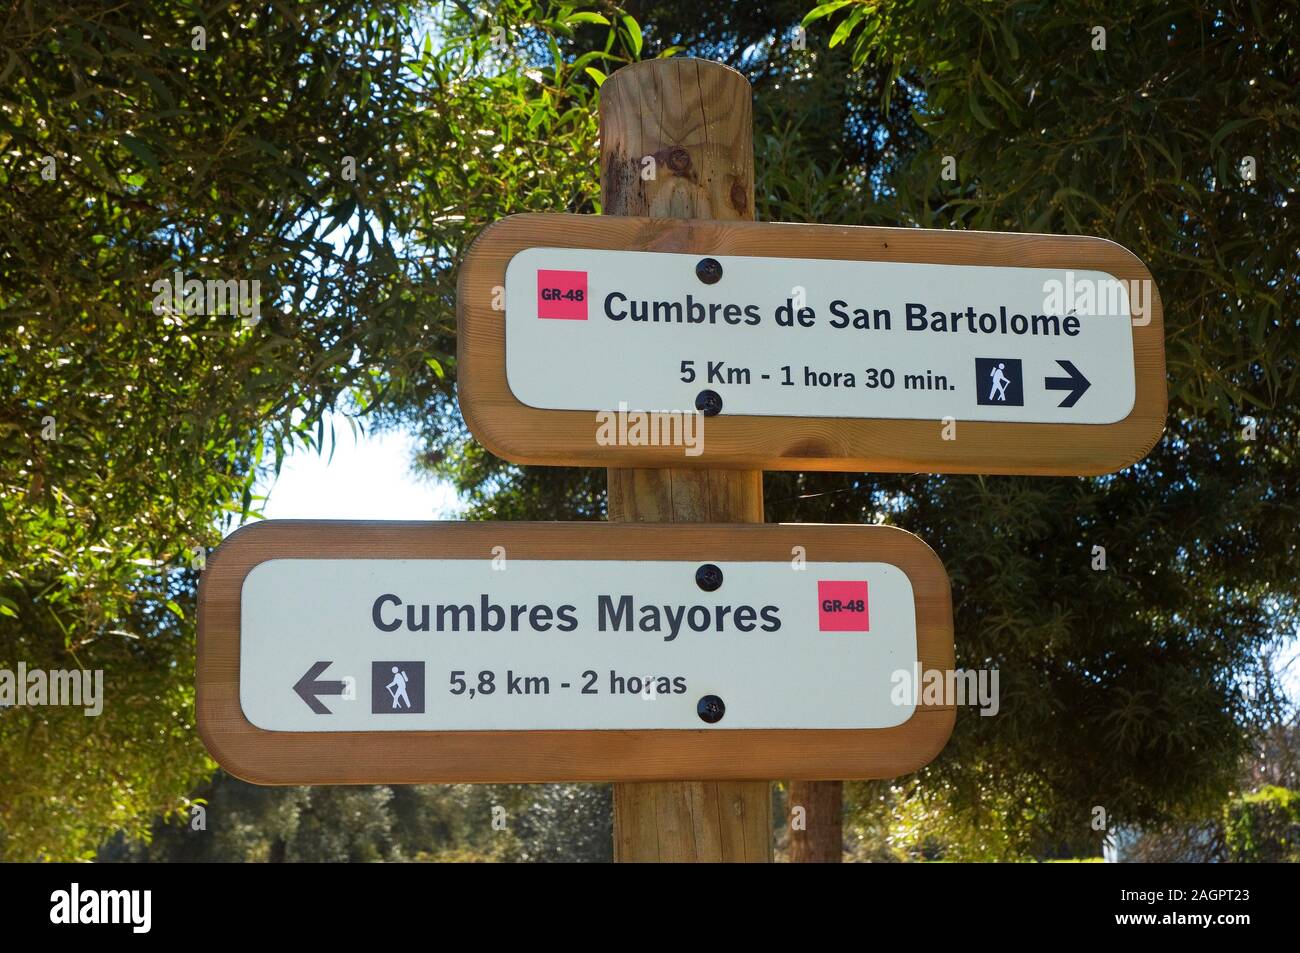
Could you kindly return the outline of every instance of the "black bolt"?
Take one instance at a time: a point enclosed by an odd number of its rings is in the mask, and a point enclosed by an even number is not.
[[[710,694],[701,697],[697,704],[697,713],[702,720],[709,724],[714,724],[720,721],[725,713],[725,704],[719,696]]]
[[[720,568],[714,564],[703,564],[697,570],[695,576],[697,584],[702,591],[713,592],[721,587],[723,580],[723,574]]]
[[[705,389],[698,393],[695,402],[696,409],[706,417],[715,416],[721,412],[723,404],[722,398],[717,392],[710,389]]]
[[[668,157],[667,163],[671,171],[678,173],[684,173],[691,167],[691,160],[690,153],[684,148],[678,147],[671,150]]]
[[[722,278],[722,266],[715,258],[704,258],[697,263],[696,270],[697,277],[705,284],[715,284]]]

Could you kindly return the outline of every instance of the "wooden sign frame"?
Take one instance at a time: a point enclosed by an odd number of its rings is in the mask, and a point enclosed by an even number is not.
[[[284,732],[260,730],[246,719],[239,702],[241,599],[243,580],[256,565],[271,559],[491,559],[493,546],[506,545],[511,560],[628,558],[644,560],[789,561],[793,546],[802,546],[808,562],[888,562],[904,570],[915,594],[918,657],[923,669],[951,670],[955,664],[950,583],[939,557],[917,536],[894,527],[803,524],[638,524],[514,522],[365,522],[284,520],[253,524],[231,534],[208,561],[199,586],[196,705],[199,734],[210,753],[228,773],[258,784],[394,784],[448,782],[510,782],[892,778],[921,768],[945,746],[955,722],[954,706],[918,704],[911,718],[897,727],[878,729],[699,729],[685,730]]]
[[[529,213],[510,216],[487,227],[474,242],[461,267],[458,288],[458,395],[464,418],[475,437],[494,454],[515,463],[576,466],[706,468],[1058,475],[1098,475],[1121,469],[1143,458],[1162,437],[1167,411],[1162,304],[1149,270],[1135,255],[1114,242],[1092,237],[943,230]],[[506,268],[513,255],[531,246],[743,256],[1097,270],[1123,281],[1147,281],[1151,290],[1149,322],[1134,325],[1135,403],[1127,418],[1112,424],[1067,424],[958,421],[957,439],[943,439],[940,421],[723,415],[707,418],[704,452],[692,458],[674,446],[601,446],[591,412],[537,409],[518,401],[507,383],[504,312],[492,306],[502,301]]]

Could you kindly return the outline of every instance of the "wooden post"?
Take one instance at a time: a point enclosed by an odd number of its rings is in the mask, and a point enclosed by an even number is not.
[[[632,64],[613,73],[602,86],[600,107],[602,200],[605,214],[675,218],[749,220],[753,218],[752,92],[745,76],[721,64],[691,58],[671,58]],[[619,861],[767,862],[772,856],[771,781],[619,783],[614,785],[615,858]],[[762,471],[683,469],[608,469],[608,518],[613,521],[666,522],[763,522]]]
[[[803,829],[791,827],[788,854],[790,863],[839,863],[843,861],[843,806],[842,799],[843,783],[839,781],[791,781],[788,790],[788,811],[797,806],[804,809]]]

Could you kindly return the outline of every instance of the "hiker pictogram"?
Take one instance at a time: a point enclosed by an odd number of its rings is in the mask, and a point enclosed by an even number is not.
[[[975,358],[976,395],[979,406],[1024,406],[1022,363],[1020,359],[1004,358]]]
[[[385,660],[372,662],[371,710],[373,714],[402,714],[423,713],[425,709],[425,677],[424,662],[417,661]]]

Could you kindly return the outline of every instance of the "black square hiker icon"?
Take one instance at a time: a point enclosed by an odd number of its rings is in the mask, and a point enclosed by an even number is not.
[[[978,405],[1005,406],[1024,406],[1022,366],[1020,359],[998,358],[975,358],[976,392]]]
[[[421,713],[425,712],[425,670],[423,661],[373,661],[372,666],[371,682],[372,714],[400,714]]]

